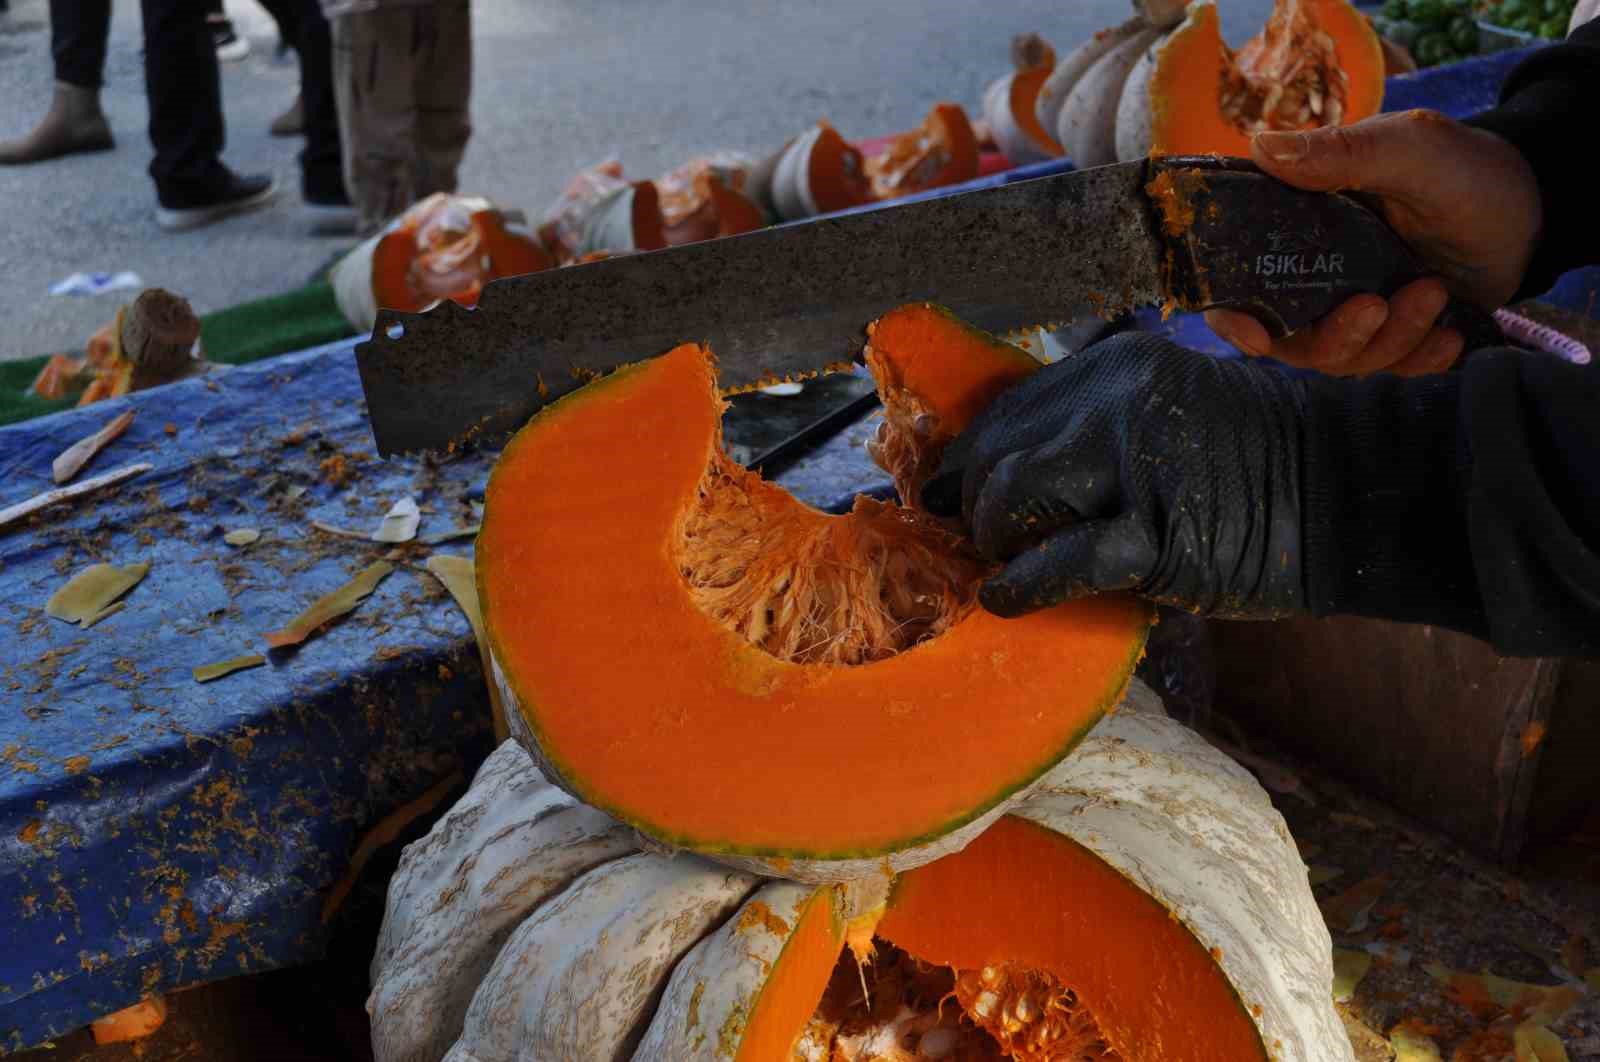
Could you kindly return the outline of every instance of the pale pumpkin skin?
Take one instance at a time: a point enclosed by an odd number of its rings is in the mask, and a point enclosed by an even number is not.
[[[597,867],[537,910],[511,936],[474,994],[459,1038],[444,1058],[449,1062],[489,1062],[500,1059],[599,1062],[630,1058],[652,1015],[657,993],[679,958],[732,913],[757,884],[756,878],[688,856],[665,857],[639,852]]]
[[[431,926],[438,894],[415,883],[448,881],[454,867],[523,866],[562,858],[537,829],[464,829],[446,816],[427,839],[407,848],[392,894],[372,977],[377,985],[428,984],[429,1000],[473,999],[448,1057],[454,1062],[501,1062],[554,1058],[707,1058],[693,1037],[682,1036],[697,985],[704,985],[695,1008],[699,1027],[719,1030],[757,995],[785,939],[781,933],[736,934],[737,911],[758,896],[792,929],[809,887],[767,883],[692,856],[642,853],[612,858],[528,910],[485,974],[480,963],[441,963],[438,948],[405,946],[406,940],[468,939],[459,917]],[[1285,1062],[1352,1062],[1354,1056],[1332,1001],[1332,942],[1311,893],[1307,870],[1281,816],[1250,774],[1187,728],[1167,718],[1150,689],[1135,679],[1124,702],[1012,812],[1077,841],[1167,908],[1213,956],[1256,1024],[1270,1057]],[[503,797],[509,791],[538,794],[546,784],[526,752],[512,741],[498,749],[496,771],[483,771],[457,809],[505,805],[506,823],[538,817]],[[376,1059],[433,1062],[444,1048],[398,1053],[398,1039],[376,1035],[380,1022],[394,1023],[393,1009],[424,997],[389,992],[373,1010]],[[501,918],[484,905],[474,918]]]
[[[1091,67],[1114,48],[1150,27],[1143,17],[1135,16],[1121,24],[1098,31],[1059,61],[1054,70],[1043,86],[1036,101],[1036,115],[1041,125],[1047,130],[1055,132],[1060,140],[1060,113],[1069,95]]]
[[[367,1003],[377,1055],[389,1062],[436,1062],[458,1037],[472,994],[514,929],[555,894],[584,873],[637,850],[634,831],[546,782],[515,742],[505,742],[485,760],[467,794],[423,838],[408,847],[388,890],[385,918],[370,972],[373,987]]]
[[[738,1046],[738,1036],[756,1004],[769,973],[787,945],[817,887],[790,882],[772,882],[760,888],[732,918],[693,948],[677,965],[651,1023],[633,1058],[655,1062],[699,1062],[706,1059],[731,1059]],[[762,905],[753,917],[743,917],[756,904]]]
[[[1164,35],[1161,29],[1145,28],[1112,47],[1085,72],[1067,96],[1059,113],[1055,132],[1068,156],[1077,168],[1090,168],[1117,162],[1118,103],[1141,56]]]

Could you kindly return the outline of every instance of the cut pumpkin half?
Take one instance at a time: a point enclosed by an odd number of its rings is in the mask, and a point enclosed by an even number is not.
[[[404,854],[390,894],[370,1002],[377,1062],[509,1062],[531,1058],[649,1062],[1243,1062],[1352,1062],[1353,1052],[1333,1003],[1332,943],[1310,889],[1306,867],[1270,799],[1250,774],[1166,714],[1150,689],[1135,680],[1126,704],[1047,777],[1034,794],[961,851],[899,876],[820,886],[752,879],[695,857],[605,852],[617,830],[598,832],[598,812],[560,802],[521,747],[508,741],[492,758],[460,805]],[[472,954],[502,940],[494,960],[455,961],[450,941],[465,930]],[[553,842],[576,826],[588,847],[580,858]]]
[[[1183,24],[1150,47],[1133,70],[1116,104],[1116,157],[1125,161],[1147,154],[1219,154],[1249,157],[1251,136],[1262,130],[1301,130],[1355,123],[1379,112],[1384,94],[1385,61],[1380,38],[1364,15],[1346,0],[1277,0],[1265,27],[1235,53],[1224,43],[1214,0],[1195,0]]]
[[[557,784],[658,840],[746,868],[801,880],[833,881],[906,869],[958,848],[1017,800],[1121,698],[1144,644],[1150,609],[1130,596],[1104,596],[1007,621],[979,608],[975,590],[988,569],[953,529],[911,507],[861,498],[848,516],[823,515],[728,459],[720,449],[720,402],[709,352],[690,344],[591,384],[544,410],[507,446],[490,478],[476,571],[493,666],[513,732]],[[1001,390],[1038,366],[1026,354],[920,304],[890,313],[872,329],[868,353],[888,410],[875,450],[911,499],[941,447]]]

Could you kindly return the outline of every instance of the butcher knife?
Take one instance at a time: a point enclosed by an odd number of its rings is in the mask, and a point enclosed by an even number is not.
[[[1223,306],[1253,314],[1276,339],[1305,328],[1355,293],[1389,294],[1427,272],[1398,235],[1357,195],[1299,191],[1264,174],[1247,160],[1203,156],[1158,158],[1104,166],[765,229],[752,233],[498,280],[486,285],[474,310],[446,300],[419,314],[380,310],[371,338],[355,349],[377,448],[383,454],[447,450],[471,440],[501,441],[550,401],[623,364],[645,360],[687,341],[706,343],[717,357],[720,385],[732,393],[849,366],[859,357],[868,323],[900,304],[930,300],[991,333],[1063,325],[1093,314],[1105,319],[1148,304],[1188,312]],[[1464,334],[1468,350],[1501,342],[1492,317],[1472,305],[1452,301],[1440,321]]]

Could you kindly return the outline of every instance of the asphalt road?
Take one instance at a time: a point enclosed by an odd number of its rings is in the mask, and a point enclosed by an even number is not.
[[[474,6],[474,135],[463,166],[462,189],[538,215],[575,170],[614,154],[638,177],[653,176],[704,150],[724,147],[766,152],[824,116],[850,137],[870,137],[910,127],[936,99],[952,99],[975,113],[983,85],[1007,69],[1009,40],[1016,31],[1036,30],[1065,50],[1098,28],[1126,18],[1129,0],[1014,0],[986,3],[946,0],[749,0],[742,4],[691,0],[477,0]],[[295,288],[350,239],[311,236],[300,210],[296,141],[269,137],[269,122],[295,96],[297,67],[274,58],[275,26],[253,0],[228,0],[228,10],[253,47],[250,57],[223,65],[229,165],[243,172],[276,172],[283,190],[270,208],[188,233],[167,234],[155,225],[137,3],[118,0],[103,97],[117,140],[117,150],[0,171],[0,360],[78,347],[128,295],[49,297],[50,285],[77,271],[134,270],[145,283],[184,293],[201,313]],[[46,107],[52,79],[47,0],[14,0],[0,27],[0,139],[26,133]],[[1230,0],[1224,7],[1225,32],[1236,42],[1263,22],[1271,0]]]

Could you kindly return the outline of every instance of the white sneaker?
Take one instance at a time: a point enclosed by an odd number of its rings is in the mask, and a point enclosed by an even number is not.
[[[241,60],[250,54],[251,48],[248,39],[236,36],[230,19],[208,20],[219,61],[229,62]]]

